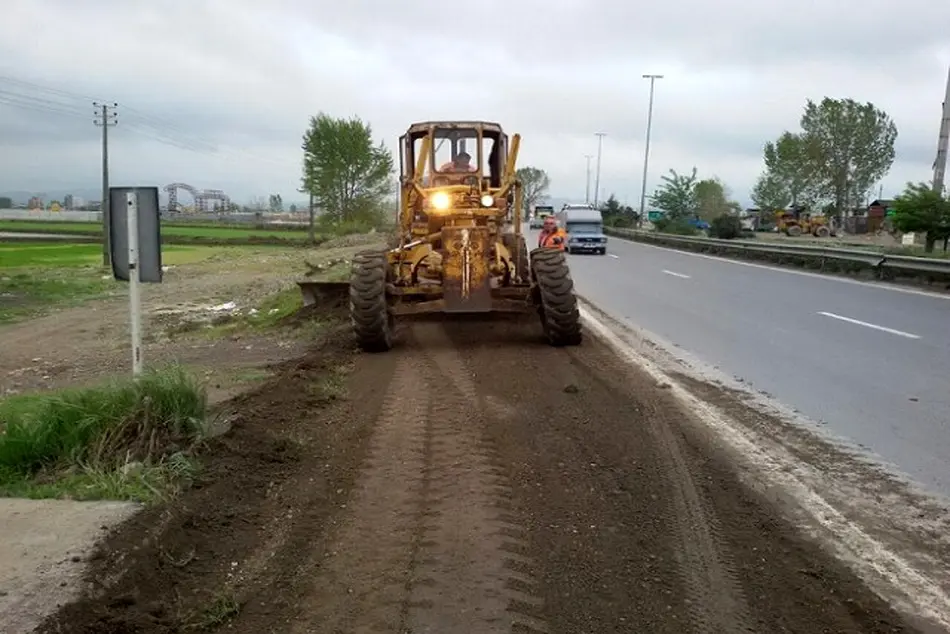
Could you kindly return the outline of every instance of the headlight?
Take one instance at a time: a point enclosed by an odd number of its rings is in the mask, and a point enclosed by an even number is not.
[[[486,194],[481,197],[481,205],[484,207],[490,207],[494,205],[494,197],[488,194]]]
[[[445,210],[449,208],[450,204],[450,199],[447,193],[443,192],[436,192],[431,196],[430,201],[431,206],[438,210]]]

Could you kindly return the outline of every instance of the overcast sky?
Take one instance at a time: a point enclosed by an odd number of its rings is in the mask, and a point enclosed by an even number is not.
[[[113,183],[144,185],[184,181],[196,187],[224,189],[238,201],[274,192],[298,199],[300,138],[309,116],[323,110],[335,116],[360,115],[389,146],[411,121],[466,118],[494,120],[523,136],[521,163],[549,171],[553,196],[584,199],[586,155],[598,152],[595,132],[604,132],[600,198],[612,193],[637,206],[640,188],[649,87],[643,73],[665,74],[657,86],[648,188],[669,168],[722,177],[742,204],[762,167],[761,145],[787,129],[796,129],[805,100],[833,96],[873,102],[893,116],[899,130],[896,162],[885,184],[885,194],[895,194],[905,181],[930,179],[950,52],[950,1],[898,0],[668,0],[648,3],[617,0],[483,0],[455,5],[451,20],[438,17],[446,3],[433,0],[3,0],[0,43],[0,191],[98,187],[100,163],[99,129],[93,126],[90,97],[118,102],[119,126],[110,130]]]

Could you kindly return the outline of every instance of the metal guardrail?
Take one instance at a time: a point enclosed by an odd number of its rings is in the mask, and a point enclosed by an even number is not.
[[[933,258],[893,255],[858,249],[837,248],[820,245],[785,244],[766,244],[756,243],[746,240],[730,240],[711,238],[683,236],[628,229],[606,228],[606,234],[643,242],[684,247],[691,249],[715,248],[727,251],[751,253],[759,253],[765,255],[789,255],[816,260],[821,266],[826,262],[844,262],[862,264],[879,272],[888,270],[920,275],[930,274],[950,276],[950,259]]]

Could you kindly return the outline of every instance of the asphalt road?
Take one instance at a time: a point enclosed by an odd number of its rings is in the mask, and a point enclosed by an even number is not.
[[[950,495],[950,299],[866,284],[690,254],[611,238],[607,256],[569,255],[577,291],[612,316],[653,332],[704,362],[741,379],[863,447],[872,450],[933,491]]]

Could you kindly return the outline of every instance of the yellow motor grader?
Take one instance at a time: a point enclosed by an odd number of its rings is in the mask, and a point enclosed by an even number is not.
[[[468,121],[443,121],[414,123],[400,139],[401,192],[398,225],[398,244],[393,249],[362,251],[353,258],[349,287],[350,317],[359,347],[368,352],[383,352],[392,348],[395,319],[428,313],[519,313],[538,311],[547,341],[554,346],[580,345],[582,337],[577,302],[565,255],[557,249],[535,249],[529,253],[522,230],[522,186],[515,174],[521,136],[514,134],[510,140],[497,123]]]

